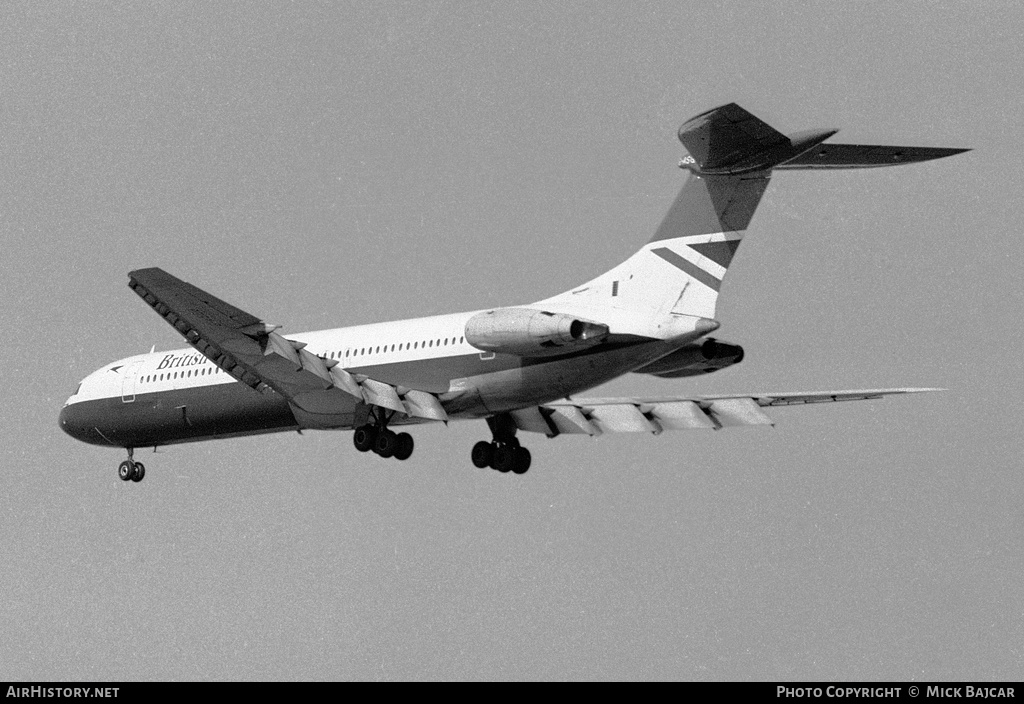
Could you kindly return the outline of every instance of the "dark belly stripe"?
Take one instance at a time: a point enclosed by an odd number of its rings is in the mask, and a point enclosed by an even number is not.
[[[79,402],[65,407],[60,414],[61,427],[74,437],[93,444],[138,447],[176,443],[215,437],[297,429],[297,424],[285,399],[276,393],[260,394],[242,383],[231,383],[149,393],[137,393],[134,402],[124,403],[120,397]]]

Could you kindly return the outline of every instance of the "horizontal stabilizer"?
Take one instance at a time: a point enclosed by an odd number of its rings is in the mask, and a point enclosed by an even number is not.
[[[736,175],[780,169],[816,169],[869,168],[927,161],[963,153],[969,149],[837,144],[825,144],[824,140],[838,132],[833,129],[817,129],[784,135],[734,103],[729,103],[701,114],[682,124],[678,136],[689,154],[681,161],[680,166],[700,175]]]
[[[818,145],[836,133],[836,129],[823,129],[809,130],[787,136],[779,132],[734,103],[701,114],[683,124],[678,133],[679,138],[690,154],[679,165],[698,174],[731,176],[767,171],[781,163],[791,160]]]
[[[686,122],[679,129],[678,136],[700,171],[709,172],[729,166],[749,156],[772,148],[790,144],[787,137],[736,104],[732,103],[698,114]]]
[[[964,148],[947,148],[828,144],[823,143],[788,161],[773,167],[777,169],[833,169],[870,168],[922,162],[937,159],[970,151]]]

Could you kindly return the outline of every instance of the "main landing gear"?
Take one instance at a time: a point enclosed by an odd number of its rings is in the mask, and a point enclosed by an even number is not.
[[[413,452],[414,442],[412,436],[405,432],[397,434],[387,429],[387,424],[395,412],[387,413],[385,409],[377,408],[370,414],[374,421],[356,428],[353,434],[353,442],[357,450],[361,452],[372,451],[384,458],[393,457],[399,460],[407,460]]]
[[[129,459],[121,462],[118,468],[118,475],[122,481],[126,481],[141,482],[145,475],[145,468],[144,463],[133,461],[133,448],[127,448]]]
[[[524,474],[529,470],[531,463],[531,455],[528,449],[522,446],[515,436],[516,426],[509,416],[499,415],[486,419],[494,437],[493,442],[480,441],[472,447],[471,458],[474,465],[479,468],[489,467],[503,473],[512,472],[516,474]]]

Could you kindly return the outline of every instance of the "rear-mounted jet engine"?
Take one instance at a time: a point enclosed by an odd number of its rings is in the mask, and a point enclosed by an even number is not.
[[[744,352],[741,346],[726,343],[710,337],[702,341],[691,343],[665,357],[636,370],[635,373],[651,374],[663,378],[677,378],[710,373],[738,363],[743,360]]]
[[[479,313],[470,318],[465,327],[465,336],[468,343],[484,351],[529,357],[553,355],[596,344],[606,337],[609,331],[608,326],[568,315],[526,308],[500,308]]]

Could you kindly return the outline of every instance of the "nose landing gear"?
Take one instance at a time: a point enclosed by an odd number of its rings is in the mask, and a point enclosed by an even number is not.
[[[138,483],[145,477],[145,468],[144,463],[133,461],[133,448],[127,448],[129,459],[121,462],[118,468],[118,472],[119,478],[123,481],[132,481]]]

